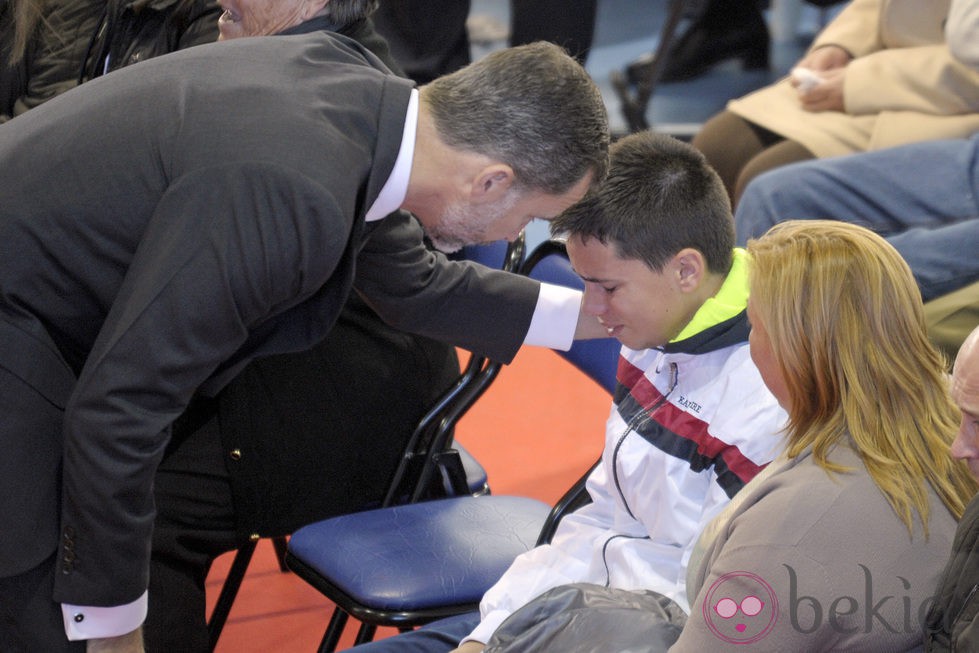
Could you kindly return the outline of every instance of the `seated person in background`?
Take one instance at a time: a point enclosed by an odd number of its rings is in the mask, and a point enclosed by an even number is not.
[[[728,104],[727,109],[710,119],[692,141],[720,174],[736,207],[747,184],[760,173],[792,162],[869,151],[917,141],[965,137],[979,130],[979,71],[957,57],[956,44],[975,32],[977,24],[950,20],[960,15],[979,22],[978,0],[951,0],[935,0],[924,3],[914,0],[853,0],[823,29],[797,67],[813,70],[819,81],[810,88],[791,76]]]
[[[668,136],[645,132],[625,137],[612,146],[609,182],[553,221],[552,233],[567,235],[571,263],[585,282],[584,311],[596,316],[622,346],[614,404],[607,425],[603,461],[587,480],[591,503],[562,519],[552,542],[520,556],[482,601],[480,613],[438,622],[417,631],[362,646],[364,651],[451,651],[465,637],[461,650],[479,650],[508,615],[550,588],[581,581],[630,590],[652,589],[672,599],[685,610],[689,606],[685,582],[687,560],[698,532],[777,452],[785,416],[769,393],[748,354],[746,255],[735,248],[729,203],[720,180],[694,148]]]
[[[979,574],[979,495],[969,503],[959,524],[953,544],[951,559],[947,565],[926,622],[925,645],[927,653],[974,650],[979,640],[979,595],[975,589]],[[962,414],[958,433],[951,447],[951,455],[966,462],[974,478],[979,479],[979,327],[971,332],[962,345],[956,358],[952,374],[951,393]]]
[[[378,32],[389,44],[392,55],[408,77],[420,84],[425,84],[445,74],[450,74],[471,62],[471,48],[467,23],[471,8],[471,0],[386,0],[380,3],[372,18]]]
[[[921,142],[872,152],[797,163],[764,173],[748,184],[734,214],[738,245],[764,234],[772,225],[787,219],[841,219],[865,226],[886,238],[906,260],[914,274],[925,302],[932,302],[927,309],[929,335],[952,356],[966,336],[979,322],[979,207],[979,132],[970,138]],[[971,320],[950,319],[942,307],[956,301],[950,293],[971,286]]]
[[[155,0],[149,3],[144,0],[104,0],[104,8],[99,25],[89,34],[85,60],[81,68],[79,81],[83,82],[120,68],[154,57],[201,44],[214,42],[218,37],[218,19],[223,10],[215,0]],[[287,10],[279,3],[274,3],[278,11]]]
[[[55,96],[77,85],[79,71],[90,39],[95,30],[104,7],[104,0],[0,0],[0,125]]]
[[[749,245],[750,353],[769,389],[789,414],[785,452],[739,494],[702,535],[691,559],[689,590],[694,597],[689,618],[671,653],[734,650],[793,651],[869,650],[904,651],[920,646],[922,621],[949,551],[957,521],[977,487],[965,464],[947,455],[960,417],[949,395],[943,358],[926,337],[919,291],[905,261],[883,238],[862,227],[835,221],[783,222]]]
[[[674,41],[665,55],[659,81],[664,83],[682,81],[703,75],[720,62],[730,59],[739,59],[744,70],[767,69],[769,65],[770,35],[763,11],[763,3],[759,0],[705,0],[701,2],[690,2],[683,10],[692,20],[679,39]],[[627,66],[626,71],[630,83],[637,84],[651,76],[658,52],[649,52],[642,55]]]
[[[389,42],[394,57],[410,79],[422,84],[467,65],[472,57],[468,22],[472,8],[471,0],[387,0],[380,4],[374,16],[377,31]],[[510,28],[509,45],[514,46],[545,40],[563,47],[584,65],[592,42],[597,13],[597,0],[510,0],[509,5]]]

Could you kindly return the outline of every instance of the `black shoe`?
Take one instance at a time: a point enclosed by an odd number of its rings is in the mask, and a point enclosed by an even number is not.
[[[736,24],[718,25],[716,21],[699,20],[694,23],[670,49],[665,59],[659,81],[668,82],[687,80],[702,75],[716,64],[729,59],[739,59],[744,70],[768,69],[770,37],[764,18],[759,11],[757,15],[751,14],[740,21],[748,24]],[[626,74],[631,83],[636,84],[651,73],[653,55],[643,55],[627,67]]]

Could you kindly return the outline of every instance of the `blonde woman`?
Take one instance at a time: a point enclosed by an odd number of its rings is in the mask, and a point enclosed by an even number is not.
[[[867,650],[904,651],[921,645],[921,625],[950,547],[957,520],[977,488],[966,467],[947,453],[960,419],[947,391],[943,359],[926,338],[919,292],[907,265],[884,239],[861,227],[834,221],[790,221],[775,226],[761,239],[750,242],[750,352],[765,382],[788,413],[787,450],[739,494],[702,537],[688,590],[696,595],[686,627],[671,651],[739,650],[766,651]]]

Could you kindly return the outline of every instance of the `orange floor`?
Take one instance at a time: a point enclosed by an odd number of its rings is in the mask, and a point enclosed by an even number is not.
[[[611,403],[607,393],[554,353],[538,348],[524,348],[511,365],[503,369],[494,384],[463,419],[457,430],[457,438],[486,467],[493,493],[529,496],[552,503],[598,457],[602,447],[604,422]],[[328,621],[331,604],[313,588],[291,574],[279,572],[270,542],[261,541],[218,644],[217,653],[281,652],[298,653],[315,651]],[[230,563],[230,555],[217,560],[208,579],[209,600],[214,601]],[[350,647],[355,634],[356,622],[350,621],[340,648]],[[394,630],[381,629],[377,637],[392,635]]]

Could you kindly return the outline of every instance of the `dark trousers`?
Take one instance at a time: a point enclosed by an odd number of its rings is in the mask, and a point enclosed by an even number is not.
[[[461,639],[469,635],[480,622],[480,613],[476,611],[435,621],[411,632],[398,635],[355,647],[357,653],[448,653],[457,647]]]
[[[814,155],[796,141],[788,140],[725,109],[709,119],[691,143],[704,154],[707,160],[718,173],[724,183],[735,209],[749,182],[763,173],[788,164],[813,159]]]
[[[65,634],[60,605],[52,601],[56,553],[38,566],[22,574],[6,578],[0,578],[0,650],[4,653],[84,653],[86,645],[85,641],[69,642]]]
[[[163,460],[155,478],[155,497],[158,513],[154,528],[149,590],[149,612],[144,627],[147,653],[202,652],[208,651],[208,635],[205,618],[205,581],[212,562],[219,555],[236,548],[235,515],[229,478],[222,456],[218,419],[215,412],[193,435],[174,445]]]
[[[425,84],[442,75],[450,73],[468,64],[471,58],[470,45],[466,25],[471,3],[467,0],[387,0],[382,2],[372,16],[377,32],[387,40],[392,55],[408,77],[420,84]]]
[[[573,56],[584,64],[593,40],[597,9],[597,0],[511,0],[511,28],[510,45],[520,45],[542,40],[552,42],[562,46]]]
[[[410,78],[422,84],[461,68],[470,62],[471,54],[466,22],[472,5],[468,0],[395,0],[383,2],[373,16],[376,30],[388,41],[392,55]],[[541,40],[553,42],[562,46],[583,64],[592,43],[597,12],[597,0],[511,0],[510,45],[520,45]]]

